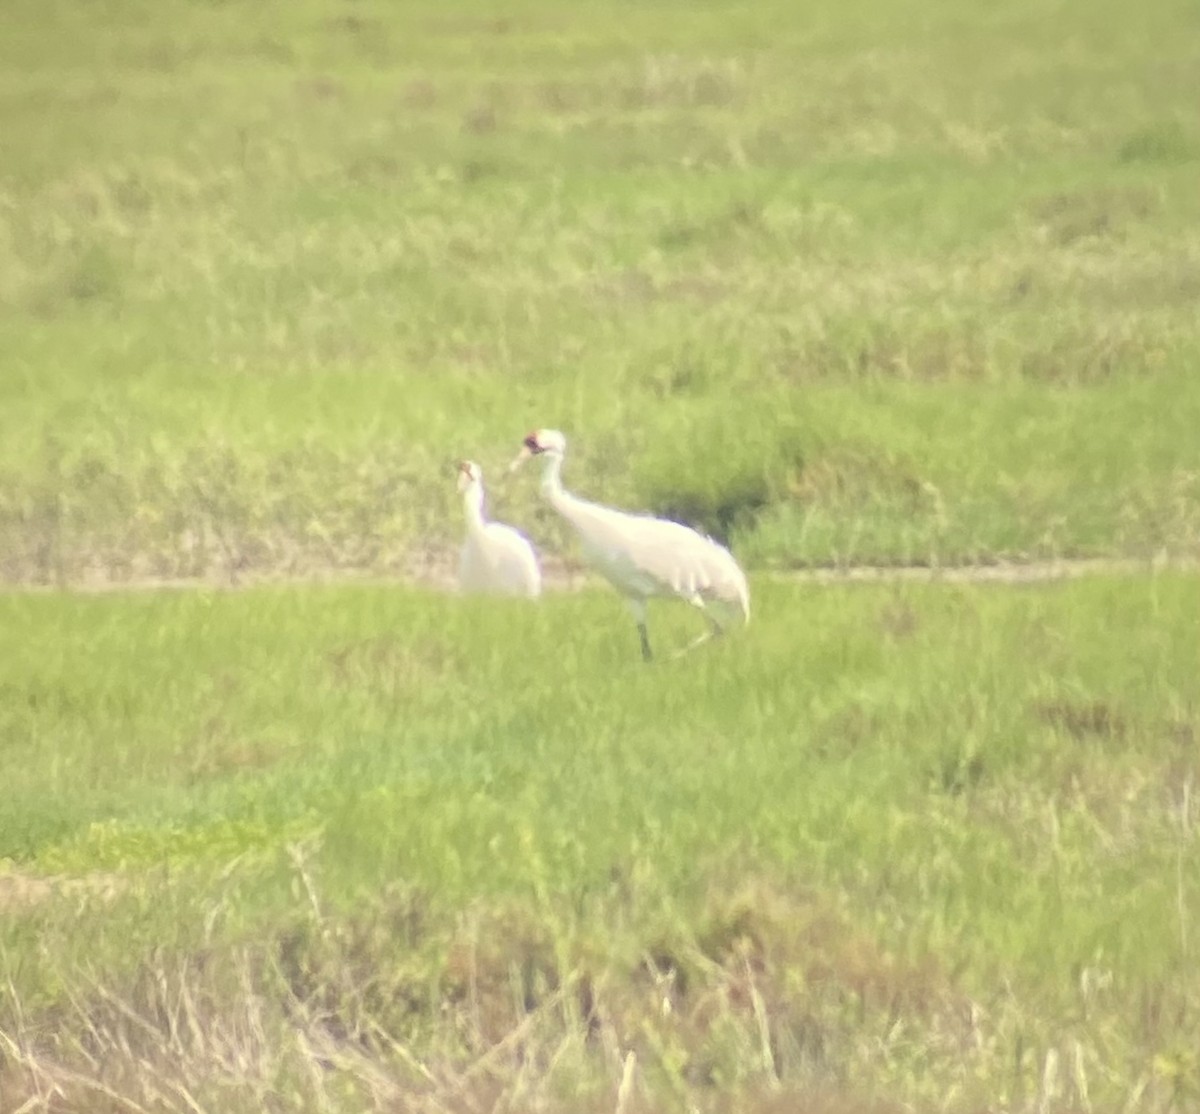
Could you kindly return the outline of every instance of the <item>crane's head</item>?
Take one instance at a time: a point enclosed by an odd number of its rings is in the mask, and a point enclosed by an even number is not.
[[[532,456],[547,455],[561,459],[566,453],[566,440],[563,434],[556,430],[540,429],[531,432],[524,438],[521,450],[510,466],[510,472],[514,471]]]
[[[464,460],[457,464],[457,489],[460,493],[464,492],[473,485],[482,484],[482,472],[478,465],[472,461]]]

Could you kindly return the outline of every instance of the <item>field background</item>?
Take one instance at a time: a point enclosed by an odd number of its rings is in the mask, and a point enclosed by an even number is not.
[[[1200,770],[1200,580],[1155,558],[1195,558],[1200,540],[1200,9],[1183,0],[978,6],[965,0],[670,3],[188,2],[6,0],[0,36],[0,579],[0,967],[0,1112],[728,1112],[1184,1112],[1200,1104],[1196,773]],[[550,593],[537,608],[434,592],[461,532],[452,462],[469,455],[484,465],[496,513],[528,530],[556,569],[576,552],[527,477],[501,474],[526,429],[566,430],[569,486],[598,500],[682,517],[729,541],[752,574],[753,625],[683,660],[642,667],[629,617],[605,587]],[[1059,584],[801,583],[782,574],[799,566],[993,563],[1077,557],[1145,559],[1143,573]],[[664,651],[695,634],[695,617],[663,604],[650,621]],[[297,584],[372,576],[395,585]]]
[[[985,14],[959,0],[910,3],[549,4],[289,3],[8,2],[0,56],[0,569],[8,580],[41,582],[420,568],[458,535],[450,463],[469,454],[495,478],[528,427],[559,426],[574,439],[568,479],[596,498],[684,516],[717,532],[754,563],[918,562],[1188,549],[1200,540],[1200,314],[1200,116],[1195,112],[1200,20],[1189,2],[1006,3]],[[526,484],[496,492],[496,503],[554,550],[563,541]]]

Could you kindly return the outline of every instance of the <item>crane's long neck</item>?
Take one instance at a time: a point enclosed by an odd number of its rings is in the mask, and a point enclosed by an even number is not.
[[[468,530],[472,532],[482,532],[485,522],[483,511],[484,505],[484,491],[481,483],[471,483],[463,493],[463,502],[466,521]]]
[[[579,511],[589,506],[584,501],[565,490],[561,482],[562,455],[555,453],[547,453],[545,459],[540,486],[541,492],[554,509],[574,524],[578,525]]]

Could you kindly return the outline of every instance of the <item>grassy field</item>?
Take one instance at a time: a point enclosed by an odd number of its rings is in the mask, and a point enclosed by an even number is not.
[[[557,594],[538,607],[440,598],[413,590],[359,587],[0,598],[2,971],[0,1108],[62,1088],[49,1110],[610,1110],[630,1051],[632,1110],[1186,1110],[1200,1100],[1196,1055],[1200,886],[1195,788],[1200,710],[1195,628],[1200,580],[1169,575],[1038,587],[905,585],[803,587],[759,579],[754,627],[681,661],[642,665],[628,618],[610,593]],[[696,618],[666,606],[653,617],[663,645],[686,639]]]
[[[963,0],[872,2],[563,5],[525,0],[498,13],[484,3],[9,1],[0,56],[0,575],[13,582],[407,568],[457,535],[449,462],[469,454],[494,472],[529,426],[559,426],[575,438],[570,480],[595,497],[685,516],[723,535],[756,565],[1180,551],[1200,541],[1200,316],[1200,119],[1194,111],[1200,23],[1191,2],[1007,4],[985,14]],[[563,540],[524,484],[496,501],[551,547]]]
[[[1197,811],[1200,577],[1174,572],[1055,585],[799,584],[772,571],[797,565],[977,562],[1067,556],[1195,555],[1200,544],[1200,115],[1200,16],[1191,1],[973,5],[964,0],[560,4],[351,0],[6,0],[0,37],[0,581],[10,587],[407,573],[444,560],[462,531],[451,463],[473,456],[492,479],[492,505],[552,554],[573,553],[528,476],[500,475],[527,428],[555,425],[572,438],[567,483],[592,498],[681,517],[728,540],[752,573],[752,626],[675,663],[664,653],[697,633],[697,616],[664,605],[650,620],[663,660],[643,667],[630,618],[608,590],[552,593],[537,606],[449,597],[414,586],[263,584],[237,591],[0,592],[0,1114],[28,1113],[812,1114],[1180,1114],[1200,1106]]]

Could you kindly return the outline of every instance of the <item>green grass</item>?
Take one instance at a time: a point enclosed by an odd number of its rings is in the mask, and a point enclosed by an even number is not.
[[[0,527],[0,571],[15,581],[400,567],[458,534],[448,462],[469,454],[494,473],[529,426],[558,425],[574,438],[569,479],[595,498],[684,515],[730,538],[753,564],[915,560],[1184,551],[1200,541],[1197,279],[1200,145],[1193,77],[1200,27],[1189,3],[1012,5],[986,13],[960,0],[927,3],[563,5],[528,0],[500,15],[481,3],[55,3],[12,0],[0,49]],[[524,483],[497,503],[551,547],[561,542]]]
[[[1186,1042],[1197,997],[1195,928],[1200,909],[1194,792],[1200,699],[1195,670],[1196,578],[1167,576],[1029,588],[918,585],[821,588],[756,581],[754,625],[681,661],[642,666],[629,619],[610,592],[551,597],[537,608],[367,587],[89,597],[53,594],[0,598],[0,760],[5,972],[14,993],[0,1015],[0,1032],[21,1033],[29,1059],[80,1065],[88,1025],[118,1035],[130,1011],[148,1021],[124,1038],[206,1102],[234,1077],[284,1096],[315,1086],[287,1056],[299,1015],[334,1042],[329,1087],[365,1087],[371,1070],[420,1089],[391,1040],[437,1071],[462,1068],[523,1024],[546,1102],[562,1086],[608,1110],[625,1049],[636,1050],[644,1095],[671,1104],[766,1103],[773,1088],[797,1102],[830,1091],[943,1110],[1021,1109],[1045,1088],[1069,1109],[1183,1110],[1200,1091]],[[272,1069],[221,1067],[204,1042],[171,1035],[189,996],[208,1027],[246,1027],[252,986]],[[665,605],[651,619],[662,649],[687,639],[696,617]],[[73,880],[62,896],[20,900],[21,889],[49,876]],[[114,1068],[98,1077],[135,1101],[147,1095]]]
[[[566,479],[581,495],[679,517],[727,538],[753,575],[754,623],[680,662],[665,658],[696,631],[689,608],[659,608],[651,631],[664,659],[643,668],[629,618],[611,592],[552,593],[536,607],[366,586],[0,596],[0,1111],[563,1111],[571,1114],[976,1111],[1184,1112],[1199,1103],[1196,805],[1198,579],[1176,574],[1050,586],[803,585],[770,578],[773,566],[1195,553],[1200,540],[1200,121],[1194,106],[1200,22],[1193,4],[922,2],[480,3],[8,0],[0,55],[0,580],[15,584],[403,571],[445,554],[462,529],[451,462],[466,455],[484,464],[495,510],[556,554],[568,540],[527,477],[500,474],[529,427],[559,426],[572,438]]]

